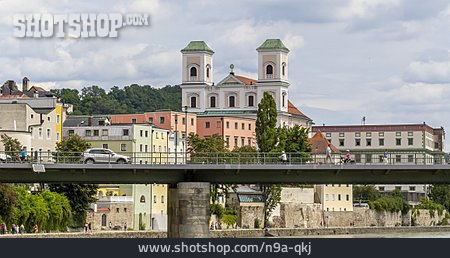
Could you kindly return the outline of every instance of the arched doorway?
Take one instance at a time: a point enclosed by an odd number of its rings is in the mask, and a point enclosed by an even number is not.
[[[103,213],[102,217],[101,221],[102,219],[102,225],[101,223],[102,227],[106,227],[107,223],[107,216],[108,215],[104,214]]]

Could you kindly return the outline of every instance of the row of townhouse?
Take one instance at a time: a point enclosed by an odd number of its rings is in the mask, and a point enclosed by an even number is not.
[[[92,148],[104,148],[131,157],[132,163],[139,164],[152,164],[183,163],[185,159],[186,146],[185,139],[178,134],[167,129],[161,128],[153,124],[148,123],[134,124],[111,124],[111,116],[70,116],[64,124],[63,137],[67,137],[73,135],[79,135],[91,144]]]
[[[0,135],[6,135],[18,139],[22,146],[29,155],[45,157],[50,158],[51,154],[56,148],[56,144],[62,140],[63,123],[67,117],[67,113],[72,111],[72,106],[67,104],[61,103],[52,93],[47,91],[40,87],[35,86],[29,87],[29,79],[24,76],[21,91],[13,80],[6,81],[0,88]],[[5,150],[3,145],[0,141],[0,152]]]

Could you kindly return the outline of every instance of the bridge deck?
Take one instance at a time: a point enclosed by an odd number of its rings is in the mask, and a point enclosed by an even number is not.
[[[18,183],[33,182],[91,183],[172,183],[192,181],[218,183],[287,183],[320,184],[336,183],[347,184],[398,184],[431,183],[450,183],[450,165],[387,165],[377,164],[373,165],[343,164],[338,165],[326,164],[221,164],[181,164],[177,165],[113,164],[44,164],[46,172],[38,173],[33,171],[32,164],[26,163],[9,163],[0,165],[0,182],[14,182]]]

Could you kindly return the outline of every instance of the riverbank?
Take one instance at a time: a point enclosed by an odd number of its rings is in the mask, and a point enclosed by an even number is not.
[[[259,238],[267,235],[274,237],[297,237],[340,236],[353,235],[378,235],[384,237],[390,237],[390,235],[408,233],[450,233],[450,226],[437,226],[429,227],[415,226],[413,227],[357,227],[335,228],[278,228],[270,229],[266,232],[261,229],[249,229],[217,230],[211,231],[211,238]],[[90,233],[79,232],[61,233],[48,233],[13,235],[9,234],[5,235],[0,235],[0,238],[166,238],[168,233],[159,231],[98,231]]]

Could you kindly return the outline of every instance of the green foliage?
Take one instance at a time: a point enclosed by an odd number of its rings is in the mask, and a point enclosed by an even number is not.
[[[436,203],[430,199],[422,198],[420,202],[415,208],[418,209],[425,209],[429,210],[431,218],[432,217],[436,216],[435,215],[436,210],[438,214],[441,217],[445,209],[443,205]]]
[[[265,202],[264,217],[265,219],[264,224],[266,228],[268,226],[269,218],[271,214],[275,208],[279,203],[281,199],[281,195],[282,187],[280,184],[274,184],[270,185],[261,185],[262,195],[263,193],[263,198]]]
[[[256,134],[258,147],[261,152],[268,152],[272,151],[277,141],[276,129],[277,117],[277,110],[275,101],[270,93],[265,92],[262,99],[258,105],[256,125]]]
[[[437,204],[439,204],[443,206],[447,211],[450,211],[450,185],[446,184],[437,184],[430,186],[428,190],[428,196],[430,200]]]
[[[210,137],[206,138],[201,138],[197,135],[193,134],[190,134],[188,138],[188,144],[189,146],[188,151],[191,155],[198,154],[204,155],[208,153],[219,153],[228,152],[228,151],[225,146],[225,142],[220,136],[216,134]]]
[[[237,216],[237,212],[238,214],[237,210],[227,207],[224,212],[225,215],[232,215]]]
[[[177,111],[181,111],[181,90],[180,86],[166,86],[162,88],[156,88],[146,85],[142,86],[136,84],[132,84],[121,89],[116,86],[112,87],[110,91],[106,92],[103,88],[95,85],[83,88],[80,92],[74,89],[59,89],[51,90],[62,102],[71,104],[75,107],[73,114],[82,114],[86,115],[99,114],[138,113],[153,111],[163,109],[168,109]]]
[[[221,205],[216,203],[212,203],[210,206],[210,214],[212,215],[216,215],[219,220],[221,220],[224,214],[225,210]]]
[[[353,188],[353,200],[356,202],[360,202],[358,201],[365,202],[374,201],[380,197],[380,193],[376,187],[372,185],[354,185]]]
[[[238,160],[240,164],[254,164],[258,162],[258,155],[257,150],[256,148],[252,146],[247,145],[245,146],[239,147],[232,150],[232,154],[237,154],[238,156]]]
[[[5,134],[4,134],[0,136],[1,138],[1,142],[2,142],[4,146],[5,152],[9,152],[8,155],[10,155],[13,157],[18,157],[20,153],[22,146],[19,140],[15,138],[13,138]]]
[[[78,153],[80,154],[86,150],[87,149],[91,147],[91,144],[88,142],[83,138],[78,135],[72,135],[57,143],[56,148],[57,153],[58,151],[58,155],[70,155],[74,153]]]
[[[14,214],[14,207],[16,206],[18,197],[12,186],[9,184],[0,184],[0,217],[2,217],[8,225],[15,222],[12,222]]]
[[[257,218],[255,218],[254,221],[254,228],[260,228],[260,224],[261,224],[260,220]]]
[[[308,141],[308,136],[309,130],[306,128],[296,125],[292,127],[281,127],[277,129],[277,134],[279,141],[278,145],[273,151],[279,152],[284,151],[288,153],[307,153],[311,152],[311,147]]]
[[[229,214],[227,214],[223,216],[222,221],[227,227],[228,228],[232,227],[236,224],[237,216],[235,215]]]
[[[16,206],[15,204],[13,218],[10,222],[19,225],[24,225],[27,230],[31,231],[34,225],[38,224],[41,230],[48,232],[53,231],[66,231],[69,220],[70,220],[71,210],[68,199],[64,195],[51,192],[47,190],[39,194],[31,194],[25,186],[19,186],[14,187],[14,190],[18,196]]]
[[[397,195],[391,195],[389,196],[385,196],[377,199],[377,200],[369,202],[369,207],[378,211],[382,211],[397,212],[401,211],[404,214],[408,212],[410,208],[410,206],[403,197],[401,197]]]
[[[69,226],[74,227],[81,227],[85,224],[87,211],[89,208],[91,203],[95,202],[96,200],[95,196],[99,185],[87,184],[50,184],[49,189],[54,192],[64,194],[67,198],[70,204],[72,214],[71,219]]]
[[[138,228],[139,226],[139,230],[145,230],[146,228],[146,224],[141,221],[140,220],[139,224]]]
[[[86,216],[86,212],[89,207],[90,203],[95,202],[95,196],[97,191],[98,185],[88,184],[50,184],[49,188],[51,191],[63,194],[68,198],[72,213],[70,226],[76,227],[80,227],[85,224]],[[67,159],[67,158],[79,160],[79,156],[75,158],[74,153],[80,153],[80,154],[90,147],[90,143],[89,143],[78,135],[73,135],[58,143],[56,147],[58,159]]]

